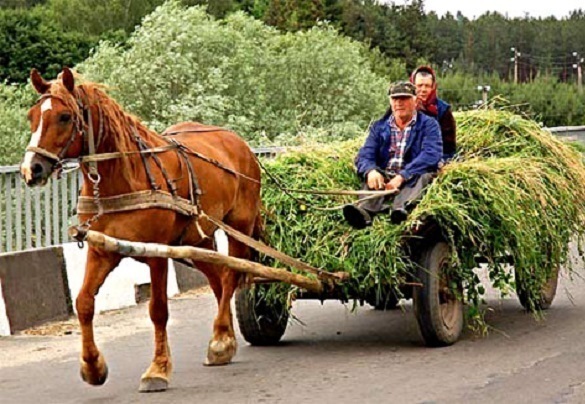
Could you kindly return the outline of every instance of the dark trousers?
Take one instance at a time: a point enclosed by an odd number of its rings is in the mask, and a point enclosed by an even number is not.
[[[370,199],[363,201],[358,201],[357,205],[372,214],[381,213],[387,211],[391,208],[394,210],[404,209],[411,210],[422,197],[425,187],[429,185],[436,176],[436,173],[427,173],[414,177],[403,185],[400,191],[397,195],[387,195],[382,197]],[[362,188],[364,190],[371,190],[364,181]],[[369,197],[365,195],[359,198],[360,200]],[[393,199],[390,206],[390,200]]]

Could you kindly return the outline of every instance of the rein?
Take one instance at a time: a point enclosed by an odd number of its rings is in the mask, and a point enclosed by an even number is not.
[[[285,187],[280,180],[275,177],[262,163],[257,156],[255,156],[258,164],[270,179],[275,183],[276,187],[303,206],[308,206],[315,210],[324,211],[333,211],[343,209],[344,204],[324,208],[304,201],[291,194],[298,193],[312,195],[335,195],[337,196],[358,195],[356,196],[369,195],[361,200],[364,201],[398,193],[400,191],[395,189],[382,191],[352,190],[316,190],[294,189]],[[223,165],[217,161],[185,147],[186,152],[192,155],[210,163],[226,171],[256,183],[260,184],[260,181],[252,178]],[[162,136],[170,136],[185,133],[191,133],[212,132],[226,129],[219,127],[211,127],[203,129],[166,132]],[[185,146],[178,144],[183,148]],[[172,141],[175,142],[174,138]]]
[[[399,189],[394,189],[381,191],[353,190],[316,190],[294,189],[288,188],[282,184],[282,182],[263,165],[260,159],[256,158],[259,165],[276,186],[279,189],[302,206],[308,206],[319,211],[330,211],[341,210],[346,204],[342,204],[324,208],[307,202],[302,200],[292,193],[298,193],[312,195],[363,195],[369,195],[366,197],[361,199],[361,202],[374,199],[381,197],[398,193]]]

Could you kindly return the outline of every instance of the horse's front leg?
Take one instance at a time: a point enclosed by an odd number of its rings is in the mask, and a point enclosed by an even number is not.
[[[150,267],[151,283],[151,297],[149,307],[150,317],[154,325],[155,331],[155,347],[154,358],[146,372],[142,375],[140,384],[139,391],[144,392],[150,392],[163,391],[167,389],[172,369],[171,353],[168,344],[166,327],[168,319],[167,280],[168,270],[168,263],[167,259],[159,258],[153,258],[146,261]]]
[[[95,296],[109,273],[117,266],[121,259],[120,255],[108,253],[89,247],[88,251],[85,275],[82,286],[76,300],[76,307],[80,324],[82,339],[81,368],[80,371],[82,379],[89,384],[94,385],[101,385],[105,383],[108,373],[108,369],[104,357],[99,351],[94,341],[93,326],[93,322],[95,302]]]

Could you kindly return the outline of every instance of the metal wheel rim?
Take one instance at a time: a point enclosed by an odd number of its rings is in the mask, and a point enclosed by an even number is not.
[[[541,295],[544,300],[551,300],[552,297],[556,291],[558,282],[558,268],[546,282],[543,287]]]
[[[444,270],[447,266],[447,261],[442,261],[438,272],[439,276],[439,286],[438,297],[440,308],[441,319],[446,329],[450,330],[456,327],[459,321],[460,313],[460,305],[461,303],[450,289],[449,286],[449,280],[445,274]]]

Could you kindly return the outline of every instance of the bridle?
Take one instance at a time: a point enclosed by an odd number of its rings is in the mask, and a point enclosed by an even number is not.
[[[76,96],[76,102],[78,109],[73,112],[72,118],[73,126],[68,140],[58,153],[51,152],[46,149],[39,146],[27,146],[26,151],[38,154],[52,161],[53,162],[52,171],[58,170],[61,172],[73,171],[79,167],[79,158],[67,159],[65,157],[77,136],[83,136],[83,150],[82,155],[88,155],[95,154],[96,145],[94,140],[93,123],[91,115],[91,109],[83,104],[80,98]],[[99,180],[99,175],[96,164],[90,164],[88,172],[91,182]],[[60,97],[53,94],[43,94],[38,99],[36,104],[42,103],[45,99],[54,99],[58,100],[64,104],[67,103]],[[98,143],[101,138],[103,133],[103,120],[100,118],[100,127],[98,137]],[[101,110],[98,106],[98,110],[101,116]]]

